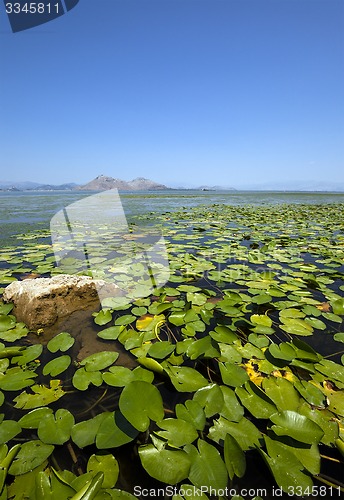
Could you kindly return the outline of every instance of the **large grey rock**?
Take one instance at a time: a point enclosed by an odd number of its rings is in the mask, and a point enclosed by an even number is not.
[[[7,286],[3,294],[3,300],[6,302],[13,302],[15,307],[13,312],[19,321],[23,321],[30,329],[34,330],[53,325],[60,319],[68,316],[72,313],[79,310],[88,310],[99,306],[99,293],[102,298],[121,295],[120,290],[116,285],[107,283],[101,280],[95,280],[86,276],[64,275],[57,275],[51,278],[36,278],[13,282]]]

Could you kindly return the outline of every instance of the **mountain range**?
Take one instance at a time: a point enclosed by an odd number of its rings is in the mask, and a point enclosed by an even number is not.
[[[76,190],[95,191],[102,191],[116,188],[120,191],[129,191],[168,190],[172,188],[143,177],[139,177],[130,181],[124,181],[124,180],[103,175],[99,175],[88,183],[82,185],[74,183],[66,183],[58,185],[40,183],[29,181],[0,181],[0,191],[72,191]],[[204,185],[197,187],[179,187],[174,189],[182,189],[208,191],[234,191],[238,190],[251,191],[275,191],[298,192],[344,192],[344,183],[340,183],[328,181],[323,182],[315,181],[299,181],[285,180],[278,182],[268,182],[256,184],[251,184],[237,185],[236,188],[216,185]]]
[[[163,190],[170,189],[166,186],[142,177],[137,178],[130,181],[126,181],[103,175],[100,175],[86,184],[80,185],[73,183],[68,183],[57,185],[47,184],[43,184],[29,181],[23,182],[0,181],[0,191],[57,191],[74,190],[97,191],[103,191],[116,188],[120,191],[136,191],[159,190]]]
[[[135,179],[130,181],[126,181],[119,179],[102,175],[96,176],[96,178],[84,185],[78,186],[74,189],[90,191],[102,191],[116,188],[120,191],[135,191],[158,190],[165,190],[170,188],[162,184],[157,183],[151,180],[141,177]]]

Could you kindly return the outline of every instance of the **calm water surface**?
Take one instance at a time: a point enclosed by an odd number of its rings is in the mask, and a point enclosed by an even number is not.
[[[177,210],[183,207],[188,208],[201,204],[258,205],[294,203],[303,204],[344,203],[344,193],[263,192],[247,191],[224,191],[220,192],[191,190],[167,190],[156,192],[121,192],[121,199],[124,210],[129,221],[131,216],[152,212],[160,213]],[[29,231],[34,231],[38,229],[49,229],[49,222],[54,214],[70,204],[94,193],[78,191],[58,192],[49,191],[45,192],[0,192],[0,245],[11,243],[11,236]]]

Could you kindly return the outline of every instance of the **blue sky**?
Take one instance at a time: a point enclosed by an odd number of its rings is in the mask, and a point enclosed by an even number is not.
[[[289,180],[344,182],[344,4],[342,0],[80,0],[78,5],[67,14],[47,24],[15,34],[11,32],[2,2],[0,6],[0,180],[28,180],[52,183],[73,182],[84,183],[101,174],[129,180],[138,176],[144,176],[171,186],[225,185],[234,187]]]

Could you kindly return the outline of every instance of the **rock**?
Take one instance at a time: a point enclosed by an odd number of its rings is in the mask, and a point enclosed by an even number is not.
[[[95,280],[86,276],[79,276],[62,274],[49,278],[36,278],[13,282],[4,289],[3,298],[4,302],[13,302],[15,306],[13,312],[18,320],[24,322],[32,330],[54,325],[60,319],[68,316],[72,313],[79,310],[88,310],[92,308],[96,310],[100,303],[98,293],[102,298],[106,297],[117,296],[121,294],[120,290],[116,285],[108,283],[102,280]]]

